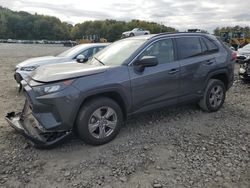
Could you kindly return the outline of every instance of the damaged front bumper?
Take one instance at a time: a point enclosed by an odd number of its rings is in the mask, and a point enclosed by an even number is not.
[[[18,132],[28,139],[33,146],[37,148],[44,149],[48,149],[56,146],[61,143],[67,138],[71,135],[72,131],[48,131],[39,125],[39,123],[34,117],[32,114],[31,108],[29,104],[28,100],[26,100],[22,112],[19,113],[11,112],[6,115],[5,118],[11,127],[12,127]]]

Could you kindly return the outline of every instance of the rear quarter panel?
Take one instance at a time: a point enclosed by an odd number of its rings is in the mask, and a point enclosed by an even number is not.
[[[235,60],[232,59],[232,50],[230,49],[220,41],[216,39],[216,40],[213,41],[220,47],[219,52],[216,56],[217,67],[216,71],[225,72],[223,73],[227,74],[228,82],[228,89],[230,88],[233,82],[234,78],[234,74]]]

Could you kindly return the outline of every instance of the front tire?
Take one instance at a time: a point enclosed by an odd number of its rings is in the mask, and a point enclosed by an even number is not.
[[[84,104],[79,113],[76,124],[77,132],[79,136],[85,143],[93,145],[99,145],[104,144],[114,139],[119,132],[123,121],[123,117],[121,108],[116,102],[109,98],[104,97],[100,97],[91,100]]]
[[[210,79],[207,86],[202,99],[200,100],[199,105],[200,106],[202,110],[209,112],[213,112],[217,111],[221,108],[224,103],[226,95],[226,89],[224,84],[222,81],[215,79]]]
[[[129,37],[130,36],[131,37],[135,36],[134,33],[130,33]]]

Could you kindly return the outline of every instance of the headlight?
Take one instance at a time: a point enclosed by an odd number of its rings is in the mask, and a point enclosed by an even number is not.
[[[56,92],[58,92],[64,89],[68,86],[72,84],[74,80],[66,80],[62,82],[61,82],[48,85],[44,85],[35,87],[33,87],[33,91],[37,94],[36,95],[40,96]]]
[[[39,66],[29,66],[25,67],[21,67],[20,70],[23,71],[33,71]]]

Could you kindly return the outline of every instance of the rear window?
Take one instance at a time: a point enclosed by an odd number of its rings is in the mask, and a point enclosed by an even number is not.
[[[202,48],[203,53],[204,52],[207,52],[208,50],[208,48],[203,39],[201,38],[200,40]]]
[[[182,59],[183,59],[200,55],[203,53],[199,37],[181,37],[176,39],[178,50],[179,58]]]
[[[202,42],[203,40],[207,47],[207,52],[212,52],[210,53],[217,52],[219,49],[218,48],[213,42],[206,38],[202,38]]]

